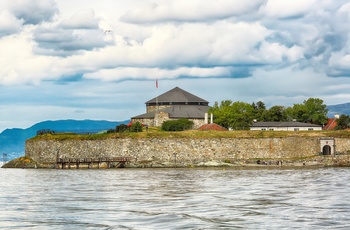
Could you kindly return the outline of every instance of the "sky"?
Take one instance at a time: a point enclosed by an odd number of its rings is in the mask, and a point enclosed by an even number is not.
[[[350,102],[350,0],[251,0],[247,1],[235,0],[127,0],[0,0],[0,132],[8,128],[27,128],[40,121],[66,119],[123,121],[146,112],[145,102],[175,87],[179,87],[208,101],[210,105],[225,100],[240,101],[249,103],[263,101],[268,108],[275,105],[291,106],[312,97],[322,99],[327,106]],[[158,90],[155,85],[157,78],[159,83]]]

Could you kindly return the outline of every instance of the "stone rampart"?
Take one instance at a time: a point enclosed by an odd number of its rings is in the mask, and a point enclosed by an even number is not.
[[[317,137],[285,137],[283,138],[134,138],[125,138],[94,140],[63,140],[59,141],[47,140],[29,140],[26,144],[26,156],[30,157],[38,162],[45,163],[55,163],[57,158],[81,158],[118,157],[122,156],[131,158],[131,164],[136,164],[155,162],[170,165],[176,161],[177,164],[185,166],[196,165],[200,163],[213,161],[217,160],[234,162],[235,160],[254,159],[286,159],[299,158],[318,155],[320,147],[320,139]],[[341,139],[336,139],[336,151],[346,153],[350,150],[350,139]]]

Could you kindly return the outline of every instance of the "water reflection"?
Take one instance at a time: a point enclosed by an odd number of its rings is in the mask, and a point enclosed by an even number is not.
[[[7,229],[149,229],[230,229],[234,228],[253,229],[265,229],[296,228],[309,229],[350,228],[348,217],[350,213],[349,182],[350,169],[344,168],[324,168],[326,169],[270,170],[197,169],[135,169],[101,170],[38,170],[0,169],[1,186],[0,203],[2,210],[0,214],[0,228]]]

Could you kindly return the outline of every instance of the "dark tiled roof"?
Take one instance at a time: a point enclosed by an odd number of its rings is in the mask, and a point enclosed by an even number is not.
[[[194,119],[197,118],[203,118],[204,120],[205,112],[206,114],[210,106],[203,106],[197,105],[199,106],[193,105],[174,105],[168,108],[160,109],[159,112],[165,112],[169,114],[169,118],[175,118],[173,119],[182,118]],[[153,119],[155,116],[155,112],[157,111],[153,111],[151,112],[132,117],[132,119],[145,119],[143,118]]]
[[[292,122],[256,122],[251,125],[251,127],[322,127],[321,125],[311,124],[299,122],[294,121]]]
[[[156,98],[154,98],[146,102],[146,104],[152,103],[156,103],[157,101],[158,100],[158,103],[168,103],[172,102],[177,103],[204,103],[208,104],[209,102],[190,93],[178,87],[175,87],[175,88],[162,94],[158,96],[158,99]]]

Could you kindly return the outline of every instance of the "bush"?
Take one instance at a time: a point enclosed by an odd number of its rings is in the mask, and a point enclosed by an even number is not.
[[[174,120],[170,120],[163,122],[162,126],[162,130],[167,131],[181,131],[185,130],[192,129],[194,122],[187,119],[181,118],[183,119]]]
[[[107,133],[124,132],[129,131],[129,127],[128,126],[124,124],[121,124],[117,126],[116,125],[115,129],[111,129],[107,130]]]
[[[132,125],[130,127],[130,132],[142,132],[142,124],[139,122],[135,122],[137,123],[132,123]]]
[[[129,130],[129,127],[128,126],[124,124],[119,124],[121,125],[116,126],[116,130],[115,128],[116,132],[124,132]]]
[[[109,129],[108,128],[107,133],[113,133],[117,131],[114,129]]]

